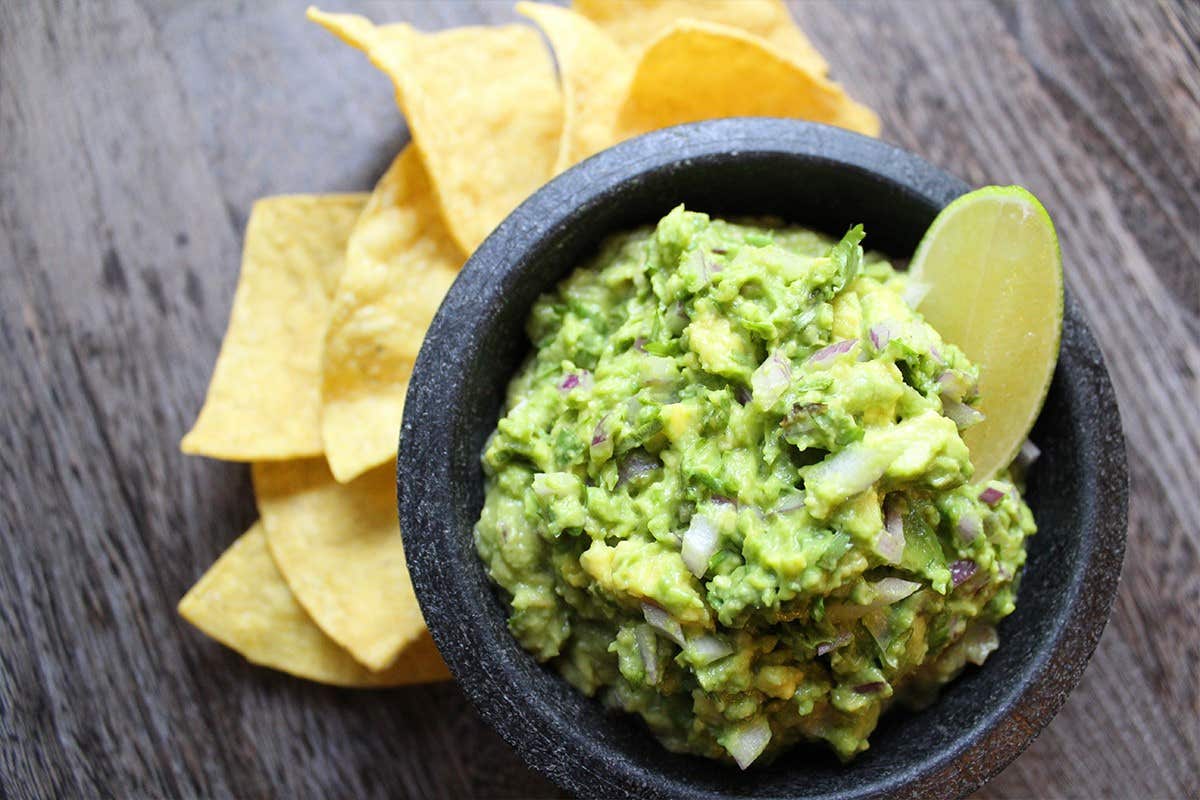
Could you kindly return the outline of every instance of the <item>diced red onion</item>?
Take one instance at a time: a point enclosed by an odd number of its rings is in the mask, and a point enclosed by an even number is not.
[[[916,582],[894,577],[886,577],[874,582],[873,587],[877,595],[875,604],[890,605],[908,597],[921,588],[921,584]]]
[[[856,693],[867,695],[868,694],[877,694],[886,690],[888,686],[887,682],[877,681],[854,686],[853,689]]]
[[[906,542],[902,515],[897,501],[885,502],[885,527],[876,538],[875,547],[878,554],[890,563],[897,564],[901,561]]]
[[[923,282],[910,280],[905,287],[902,293],[902,297],[905,303],[911,308],[916,309],[931,289],[931,284]]]
[[[972,512],[968,512],[959,518],[956,528],[960,536],[964,543],[971,543],[982,532],[982,524],[980,518]]]
[[[947,398],[955,401],[959,401],[975,392],[977,388],[965,378],[961,373],[954,370],[945,370],[936,379],[940,387],[940,393],[944,400]]]
[[[632,480],[636,480],[649,474],[661,466],[658,460],[641,450],[633,450],[627,454],[618,467],[618,485],[622,485]]]
[[[959,401],[943,397],[943,409],[945,416],[952,420],[960,430],[965,430],[985,420],[985,415],[976,409]]]
[[[1015,460],[1017,465],[1021,469],[1027,469],[1041,456],[1041,451],[1039,447],[1027,438],[1022,445]]]
[[[837,356],[848,352],[857,344],[857,340],[843,340],[827,346],[813,353],[808,359],[808,363],[823,363]]]
[[[701,273],[706,282],[710,280],[713,275],[721,272],[723,268],[720,263],[709,259],[705,253],[701,251],[698,254],[700,259]]]
[[[979,495],[979,499],[985,503],[990,507],[995,507],[1005,496],[1004,492],[996,488],[989,486],[982,491]]]
[[[648,355],[642,362],[641,374],[644,381],[651,385],[667,385],[674,382],[677,376],[674,360],[668,357]]]
[[[689,317],[685,305],[681,300],[673,304],[664,318],[664,322],[668,324],[668,328],[674,332],[681,330],[690,322]]]
[[[689,527],[683,537],[681,548],[681,555],[686,566],[697,577],[703,577],[708,567],[709,560],[716,551],[718,542],[718,531],[714,523],[702,514],[696,514],[691,519]]]
[[[633,345],[634,349],[640,352],[645,353],[644,345],[645,345],[647,341],[646,337],[639,336],[635,338]]]
[[[752,398],[752,394],[746,387],[739,385],[735,390],[735,398],[740,405],[745,406]]]
[[[580,388],[586,391],[592,388],[594,380],[590,372],[586,370],[582,370],[577,373],[568,373],[559,384],[560,391],[564,392],[568,392],[576,388]]]
[[[881,653],[886,653],[888,643],[889,627],[888,614],[881,609],[876,608],[863,616],[862,623],[868,631],[877,645]]]
[[[975,624],[970,627],[964,635],[964,646],[967,660],[976,665],[982,665],[990,654],[997,649],[999,645],[998,636],[996,630],[992,625],[984,624]]]
[[[734,650],[729,644],[714,636],[706,634],[692,639],[688,643],[687,648],[696,658],[700,664],[707,664],[731,654]]]
[[[752,375],[751,380],[753,395],[763,407],[770,407],[784,392],[790,383],[792,374],[790,360],[780,351],[775,351]]]
[[[605,414],[597,423],[594,429],[591,445],[593,447],[603,444],[608,438],[608,434],[606,428],[606,423],[611,414]]]
[[[884,350],[891,338],[891,330],[887,324],[882,323],[874,326],[869,329],[869,338],[874,348],[878,351]]]
[[[668,612],[658,606],[648,602],[643,602],[642,607],[644,617],[647,623],[667,636],[681,647],[686,646],[686,641],[680,623],[670,616]]]
[[[772,510],[772,514],[787,514],[804,508],[805,504],[805,495],[802,493],[788,494],[781,498]]]
[[[847,645],[854,637],[848,632],[843,631],[836,636],[833,640],[826,642],[819,643],[816,648],[816,655],[821,656]]]
[[[711,503],[722,506],[736,506],[737,504],[735,500],[723,495],[715,494],[709,497]]]
[[[871,487],[883,474],[886,468],[886,463],[882,463],[877,453],[870,452],[860,446],[850,446],[826,458],[814,468],[820,481],[836,480],[843,489],[846,496],[852,496],[860,493]]]
[[[949,565],[949,570],[951,574],[953,585],[956,587],[967,581],[976,573],[978,566],[975,561],[968,559],[961,559],[953,562]]]
[[[930,352],[931,356],[940,364],[944,364],[946,363],[938,348],[936,347],[931,347]]]
[[[762,754],[771,738],[771,730],[768,720],[764,717],[759,717],[753,721],[730,733],[726,738],[725,748],[741,769],[745,770]]]
[[[644,625],[639,625],[635,630],[635,637],[645,670],[647,684],[656,684],[659,679],[656,639],[653,629]]]

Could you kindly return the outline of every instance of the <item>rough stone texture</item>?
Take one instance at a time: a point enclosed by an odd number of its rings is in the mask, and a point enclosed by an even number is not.
[[[1030,476],[1029,499],[1043,532],[1032,540],[1017,611],[1000,626],[1002,645],[982,669],[968,671],[925,712],[889,714],[872,737],[872,748],[847,768],[819,748],[801,748],[768,768],[746,771],[664,751],[631,717],[608,714],[520,649],[505,627],[505,609],[488,582],[470,534],[482,503],[481,447],[493,427],[505,387],[526,349],[522,325],[533,300],[573,268],[605,235],[657,219],[677,203],[729,214],[769,213],[836,232],[862,221],[876,246],[900,256],[909,253],[938,210],[968,186],[910,154],[875,140],[820,126],[782,120],[724,120],[660,131],[605,152],[550,183],[512,214],[470,259],[433,322],[414,371],[407,400],[399,467],[400,510],[410,568],[428,625],[456,678],[482,714],[530,765],[578,796],[646,798],[746,796],[824,798],[954,798],[974,790],[1022,751],[1056,712],[1078,681],[1109,616],[1124,553],[1127,512],[1127,477],[1119,414],[1101,355],[1069,292],[1060,363],[1035,436],[1044,453]]]

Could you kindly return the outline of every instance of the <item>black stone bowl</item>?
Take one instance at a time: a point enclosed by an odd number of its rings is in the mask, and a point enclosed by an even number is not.
[[[506,609],[476,555],[471,534],[484,500],[480,453],[497,420],[506,386],[529,348],[523,325],[533,302],[590,254],[605,235],[656,220],[679,203],[717,215],[772,214],[840,236],[851,223],[865,223],[869,246],[907,258],[938,211],[969,187],[912,155],[881,142],[824,126],[783,120],[732,119],[670,128],[615,146],[556,178],[511,214],[468,261],[443,302],[420,351],[407,396],[399,458],[399,509],[409,568],[428,627],[455,677],[481,713],[533,768],[580,797],[700,798],[740,796],[806,798],[957,798],[977,788],[1019,754],[1051,719],[1079,679],[1106,623],[1117,586],[1126,533],[1127,473],[1117,406],[1099,349],[1069,292],[1058,368],[1033,438],[1043,451],[1030,476],[1027,496],[1038,523],[1014,614],[1000,625],[1001,646],[981,668],[969,669],[925,712],[894,711],[884,716],[867,752],[845,766],[821,748],[800,746],[768,766],[746,770],[664,750],[634,716],[606,712],[520,648],[506,628]]]

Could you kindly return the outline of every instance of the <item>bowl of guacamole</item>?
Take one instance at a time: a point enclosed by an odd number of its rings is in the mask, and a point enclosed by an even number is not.
[[[933,216],[967,187],[912,155],[844,131],[782,120],[723,120],[654,133],[602,153],[552,182],[505,221],[466,266],[432,325],[412,378],[400,448],[400,510],[410,570],[427,622],[450,668],[480,711],[533,766],[579,796],[958,796],[978,786],[1027,745],[1073,687],[1103,628],[1119,572],[1125,525],[1125,470],[1115,402],[1095,344],[1069,296],[1058,372],[1034,436],[1043,452],[1036,465],[975,482],[961,432],[977,421],[978,369],[919,315],[902,265]]]

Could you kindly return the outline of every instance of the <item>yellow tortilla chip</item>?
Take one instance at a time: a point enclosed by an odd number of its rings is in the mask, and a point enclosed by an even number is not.
[[[181,442],[182,452],[238,461],[273,460],[316,455],[322,453],[320,373],[324,334],[334,290],[341,275],[347,238],[366,201],[366,194],[278,196],[256,201],[247,226],[241,273],[226,334],[204,404],[193,427]]]
[[[676,23],[685,18],[722,24],[740,29],[761,38],[801,65],[822,76],[828,72],[828,64],[794,21],[782,0],[574,0],[572,8],[595,23],[623,46],[640,52]]]
[[[179,602],[179,613],[202,632],[243,655],[250,662],[314,681],[348,687],[380,687],[449,680],[449,673],[427,633],[403,650],[394,664],[385,671],[374,673],[366,669],[321,631],[296,601],[270,555],[261,523],[256,523],[235,541]]]
[[[618,114],[627,94],[636,60],[606,33],[586,18],[562,7],[538,3],[522,2],[517,4],[517,11],[537,23],[551,43],[557,61],[564,102],[563,130],[554,169],[555,174],[613,144]]]
[[[336,483],[322,458],[295,461],[256,463],[252,471],[260,515],[272,557],[300,604],[324,632],[370,670],[380,670],[390,665],[405,646],[417,639],[425,628],[407,569],[397,518],[394,463],[376,469],[347,484]]]
[[[444,226],[427,177],[415,148],[406,147],[377,185],[346,245],[346,268],[335,298],[326,335],[321,389],[322,407],[321,429],[326,458],[336,479],[344,482],[395,458],[408,379],[426,329],[464,259]]]
[[[562,104],[552,65],[536,31],[524,26],[467,27],[426,34],[405,25],[374,26],[361,16],[324,13],[310,7],[308,16],[362,51],[392,79],[414,141],[421,154],[452,236],[465,252],[472,252],[507,214],[552,176],[562,122]]]
[[[760,39],[729,26],[688,20],[676,24],[647,48],[637,67],[629,95],[618,122],[619,139],[671,125],[713,118],[740,116],[794,117],[833,125],[874,136],[879,134],[880,122],[874,112],[850,99],[842,88],[764,45]]]

